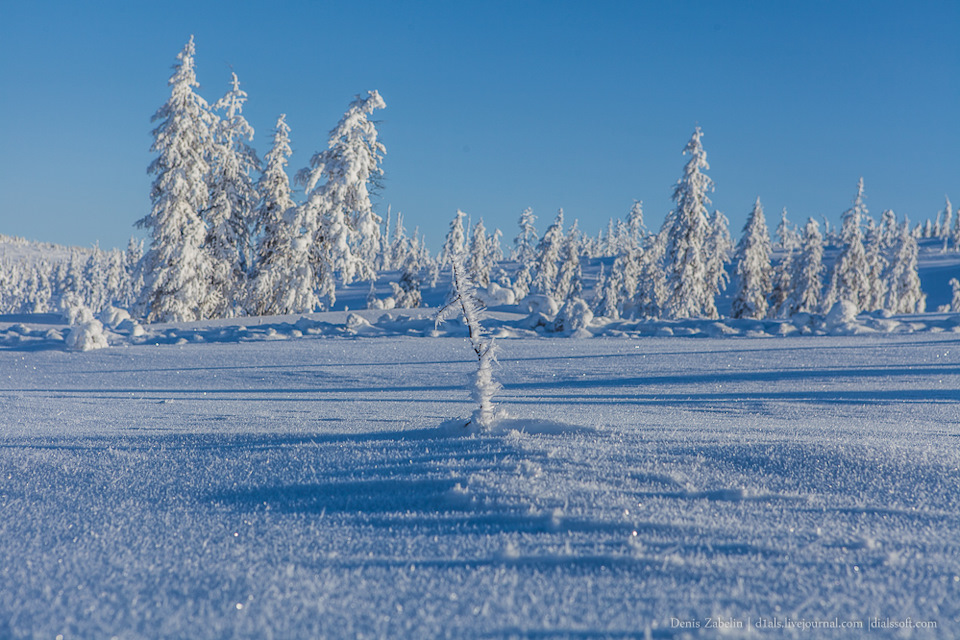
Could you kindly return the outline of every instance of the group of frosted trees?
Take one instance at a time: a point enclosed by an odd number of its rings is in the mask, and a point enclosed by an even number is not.
[[[779,229],[782,258],[775,268],[771,261],[772,249],[761,203],[758,199],[749,217],[736,252],[737,291],[732,303],[731,316],[744,318],[789,317],[799,313],[816,313],[828,311],[836,303],[846,301],[859,312],[884,310],[893,313],[919,313],[925,310],[925,298],[917,271],[918,241],[908,222],[899,223],[893,211],[885,210],[879,226],[869,215],[864,202],[863,180],[860,179],[853,205],[843,215],[838,245],[839,251],[827,281],[824,260],[824,243],[817,221],[809,219],[801,233],[789,227],[784,213]]]
[[[582,260],[597,257],[613,257],[610,270],[602,269],[592,291],[592,314],[609,318],[718,318],[717,298],[730,283],[729,269],[735,283],[730,310],[732,318],[787,318],[800,313],[826,313],[838,301],[847,301],[859,312],[885,310],[895,314],[924,312],[925,300],[917,271],[918,241],[928,226],[944,241],[943,250],[960,247],[960,223],[950,226],[952,208],[948,201],[936,224],[911,229],[907,220],[900,224],[892,211],[885,211],[878,226],[865,208],[862,178],[852,207],[845,213],[839,234],[831,234],[829,248],[815,220],[809,219],[801,231],[791,226],[784,211],[778,230],[779,242],[775,252],[759,198],[751,212],[739,243],[734,247],[724,214],[709,211],[712,182],[705,172],[709,167],[698,127],[683,152],[690,157],[672,195],[675,205],[656,234],[646,232],[641,204],[636,202],[625,221],[611,222],[597,239],[583,236],[576,221],[565,231],[562,209],[542,237],[538,236],[532,210],[522,212],[511,258],[517,264],[511,276],[492,256],[499,255],[499,235],[488,236],[481,219],[468,239],[459,210],[451,225],[440,258],[442,264],[461,251],[468,252],[467,262],[477,283],[493,292],[510,291],[502,300],[519,301],[533,294],[553,300],[545,308],[540,300],[536,308],[557,311],[584,297]],[[837,256],[830,271],[824,258],[828,249]]]
[[[261,160],[250,145],[255,132],[242,115],[247,96],[234,73],[224,96],[211,105],[198,94],[192,38],[176,58],[167,102],[154,114],[151,211],[136,223],[149,233],[146,253],[133,242],[127,252],[93,252],[58,265],[41,261],[32,265],[0,262],[0,312],[53,311],[68,293],[95,311],[116,304],[149,321],[186,321],[234,316],[305,313],[331,307],[339,286],[369,280],[368,307],[420,307],[423,286],[436,287],[441,273],[461,257],[471,279],[496,300],[510,305],[529,298],[529,307],[553,316],[561,310],[610,318],[718,318],[717,300],[733,279],[730,315],[737,318],[785,318],[801,313],[824,313],[841,300],[861,311],[922,312],[926,303],[917,273],[918,240],[936,237],[943,251],[960,250],[960,220],[949,201],[937,217],[913,228],[886,210],[877,225],[865,208],[862,182],[838,232],[809,219],[801,230],[789,225],[785,211],[777,231],[780,242],[772,244],[759,198],[754,206],[738,244],[733,243],[724,214],[710,210],[712,183],[699,127],[683,150],[688,159],[673,193],[674,207],[655,234],[645,228],[641,202],[635,202],[624,220],[612,220],[596,238],[582,233],[576,220],[567,227],[562,209],[540,237],[532,209],[523,210],[509,260],[504,257],[501,234],[457,211],[438,257],[432,259],[418,230],[408,235],[401,214],[384,222],[371,205],[371,189],[378,185],[384,148],[370,115],[386,105],[376,90],[357,96],[330,135],[326,145],[295,178],[303,190],[296,199],[286,170],[291,153],[290,130],[283,115],[277,119],[270,149]],[[599,259],[602,266],[589,294],[583,278],[586,261]],[[375,285],[379,272],[393,272],[388,297],[378,297]],[[960,285],[957,281],[954,308],[960,310]]]
[[[111,306],[127,309],[135,304],[142,283],[139,279],[137,268],[142,254],[142,244],[132,239],[126,251],[115,249],[104,251],[97,247],[89,251],[71,250],[69,258],[57,260],[40,259],[31,261],[15,260],[0,261],[0,314],[60,313],[66,301],[77,301],[97,313]]]
[[[211,106],[196,91],[193,38],[179,54],[170,82],[170,99],[156,112],[153,151],[157,154],[148,171],[154,176],[151,193],[152,209],[138,224],[149,232],[149,247],[141,264],[144,282],[139,300],[140,312],[149,321],[183,321],[251,314],[262,315],[308,312],[328,307],[335,302],[337,283],[375,279],[378,269],[417,259],[419,248],[416,238],[386,247],[381,234],[382,218],[372,210],[369,188],[383,172],[379,165],[385,151],[369,115],[386,105],[376,90],[356,98],[329,137],[327,148],[311,157],[310,165],[295,176],[305,190],[303,203],[296,204],[286,169],[291,152],[289,129],[282,114],[277,121],[272,144],[262,163],[250,145],[254,131],[242,114],[247,97],[234,73],[227,94]]]

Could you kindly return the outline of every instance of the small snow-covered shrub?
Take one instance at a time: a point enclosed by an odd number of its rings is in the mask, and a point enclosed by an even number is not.
[[[555,330],[563,333],[567,335],[582,336],[588,336],[587,328],[593,319],[594,315],[588,304],[582,298],[571,298],[566,303],[558,314],[555,323]]]
[[[70,328],[65,340],[67,349],[73,351],[87,351],[95,349],[104,348],[109,346],[103,325],[99,320],[95,319],[93,313],[81,300],[76,294],[69,292],[61,298],[61,307],[64,318],[69,322]]]
[[[108,347],[109,345],[101,322],[91,317],[89,320],[79,322],[71,327],[66,339],[66,349],[73,351],[86,351]]]
[[[491,282],[486,292],[489,297],[498,304],[503,305],[512,305],[516,303],[516,295],[512,288],[504,287],[495,282]]]
[[[858,311],[857,306],[848,300],[843,299],[838,301],[832,306],[825,319],[827,328],[832,328],[856,322]]]
[[[116,331],[126,333],[131,337],[141,337],[146,333],[142,326],[137,321],[129,318],[123,320],[113,328]]]
[[[73,325],[89,321],[94,319],[93,313],[83,302],[79,295],[73,292],[66,292],[60,300],[60,307],[62,315],[68,324]]]
[[[374,331],[373,325],[363,317],[355,313],[349,313],[346,319],[345,326],[346,331],[353,334],[358,333],[368,333]]]
[[[117,327],[126,320],[131,318],[130,314],[125,310],[117,308],[113,306],[109,306],[101,312],[100,317],[101,322],[106,326],[112,329]]]
[[[549,295],[528,295],[524,300],[527,310],[531,314],[537,314],[541,313],[548,316],[553,317],[557,315],[559,311],[559,305],[556,299]]]

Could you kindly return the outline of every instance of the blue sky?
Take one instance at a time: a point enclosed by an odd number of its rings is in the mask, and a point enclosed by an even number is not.
[[[610,217],[625,216],[635,198],[643,201],[648,227],[660,227],[685,160],[681,152],[695,126],[701,125],[715,186],[714,205],[729,217],[736,237],[758,195],[773,228],[784,206],[794,222],[825,215],[835,222],[854,197],[858,177],[865,179],[868,206],[877,217],[886,207],[917,220],[935,215],[949,193],[960,205],[960,2],[788,2],[581,2],[518,0],[507,2],[22,2],[0,0],[0,233],[74,245],[124,246],[149,207],[150,117],[167,98],[171,65],[191,34],[196,38],[200,93],[212,103],[227,90],[232,69],[250,95],[245,114],[258,133],[253,146],[265,154],[277,115],[286,112],[295,151],[290,173],[308,163],[355,94],[377,88],[387,103],[379,129],[387,149],[385,185],[377,209],[403,211],[408,228],[419,225],[436,249],[457,207],[513,239],[520,210],[533,206],[542,233],[560,206],[590,234],[599,231]]]

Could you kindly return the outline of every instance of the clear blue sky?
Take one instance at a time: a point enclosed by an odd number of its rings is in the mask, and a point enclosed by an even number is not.
[[[716,187],[713,204],[729,217],[736,237],[757,195],[762,199],[772,228],[784,206],[795,222],[827,214],[834,222],[850,203],[862,174],[872,214],[890,208],[915,220],[935,215],[947,193],[960,203],[960,2],[728,1],[716,2],[579,2],[518,0],[490,2],[64,2],[0,0],[0,233],[75,245],[123,246],[149,207],[150,117],[167,98],[171,65],[191,34],[195,34],[200,92],[211,103],[226,91],[232,68],[250,95],[245,114],[258,133],[253,146],[265,154],[277,115],[286,112],[295,150],[290,173],[308,163],[355,94],[377,88],[387,103],[379,130],[387,149],[385,187],[377,208],[404,212],[408,227],[421,226],[435,250],[457,207],[514,237],[520,210],[533,206],[541,233],[560,206],[592,234],[642,199],[648,226],[659,228],[684,162],[681,150],[699,123]]]

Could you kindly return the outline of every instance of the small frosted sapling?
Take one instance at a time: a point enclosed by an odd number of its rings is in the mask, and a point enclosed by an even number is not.
[[[493,396],[502,387],[493,380],[492,372],[496,357],[496,349],[493,338],[486,335],[480,323],[483,317],[483,305],[476,295],[476,285],[464,265],[465,257],[463,253],[459,253],[451,259],[452,275],[452,287],[450,299],[438,312],[435,320],[436,326],[448,319],[462,314],[469,331],[469,341],[478,359],[478,368],[475,376],[472,397],[479,405],[465,426],[482,431],[489,429],[495,424],[499,416],[492,401]]]

